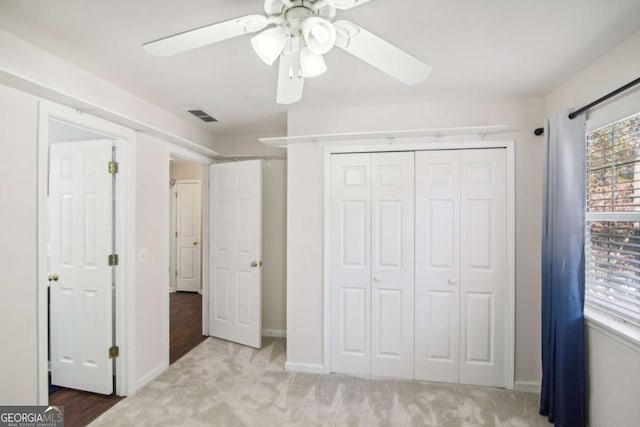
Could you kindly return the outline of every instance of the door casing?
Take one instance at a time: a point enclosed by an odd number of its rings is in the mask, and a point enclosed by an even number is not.
[[[115,314],[115,338],[120,350],[120,356],[115,359],[116,383],[116,395],[127,396],[134,388],[133,379],[134,343],[130,341],[134,327],[134,287],[126,285],[134,283],[135,275],[135,195],[134,176],[136,133],[131,130],[99,118],[47,101],[39,100],[38,162],[38,263],[37,267],[38,341],[38,401],[40,405],[48,405],[48,350],[47,281],[48,229],[48,209],[47,192],[49,169],[48,163],[49,131],[49,120],[57,121],[103,135],[108,139],[114,140],[119,164],[119,170],[116,182],[115,240],[119,258],[119,266],[115,269],[116,281]]]
[[[507,389],[514,389],[515,363],[515,168],[515,140],[488,140],[484,139],[468,140],[454,138],[431,142],[426,142],[424,138],[414,137],[406,137],[400,142],[396,140],[390,140],[384,144],[378,140],[373,140],[368,144],[360,140],[335,141],[324,147],[324,228],[323,252],[324,256],[323,275],[323,347],[324,373],[331,374],[331,286],[330,282],[331,218],[331,155],[342,153],[365,153],[459,149],[501,148],[506,149],[507,222],[507,287],[505,297],[505,320],[508,331],[505,341],[505,381]]]

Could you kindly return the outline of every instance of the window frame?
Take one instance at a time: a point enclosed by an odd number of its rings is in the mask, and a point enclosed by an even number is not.
[[[589,327],[606,335],[640,354],[640,326],[622,319],[602,307],[589,303],[587,299],[587,289],[585,289],[585,297],[584,316]],[[607,104],[602,107],[590,112],[587,117],[585,136],[585,144],[590,133],[597,130],[640,113],[640,89],[629,94],[622,99],[614,103]],[[640,212],[614,212],[610,213],[596,212],[586,212],[585,219],[585,234],[588,229],[590,221],[640,221]],[[585,259],[585,288],[589,267],[588,258],[589,242],[585,241],[584,249]],[[588,181],[585,175],[584,191],[588,194]]]

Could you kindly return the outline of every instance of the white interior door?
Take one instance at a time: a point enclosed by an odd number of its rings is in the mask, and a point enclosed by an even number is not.
[[[112,362],[109,358],[109,349],[112,344],[112,269],[107,262],[113,248],[112,232],[113,220],[112,189],[113,177],[108,170],[108,164],[112,157],[112,142],[106,140],[52,144],[50,148],[49,205],[50,250],[49,264],[51,271],[50,334],[52,383],[59,386],[105,394],[113,393]]]
[[[211,187],[210,232],[210,277],[209,300],[210,335],[256,348],[261,348],[261,326],[262,304],[261,272],[262,164],[260,160],[213,164],[210,168]]]
[[[460,383],[506,387],[506,364],[505,338],[508,332],[505,315],[507,275],[507,226],[506,183],[506,149],[486,149],[482,150],[465,150],[461,152],[461,219],[460,284],[461,288],[460,343]]]
[[[388,153],[366,154],[332,155],[331,222],[331,289],[332,371],[337,372],[384,377],[413,378],[414,220],[414,198],[413,153]]]
[[[459,383],[459,321],[460,277],[459,273],[460,235],[460,151],[456,150],[428,151],[416,152],[416,228],[415,339],[415,378],[420,380]]]
[[[332,186],[331,191],[331,331],[332,342],[331,349],[331,368],[333,372],[363,375],[371,375],[371,301],[371,154],[346,154],[332,156],[331,173]]]
[[[201,286],[201,183],[197,181],[177,181],[176,186],[177,199],[176,204],[176,271],[177,275],[176,286],[178,291],[200,292]]]
[[[378,377],[413,378],[414,336],[414,152],[409,152],[372,154],[372,234],[371,331],[372,375]]]
[[[507,275],[506,182],[506,161],[504,149],[482,149],[478,150],[429,151],[416,153],[416,304],[415,371],[416,379],[503,387],[506,385],[505,354],[506,319],[505,312]]]

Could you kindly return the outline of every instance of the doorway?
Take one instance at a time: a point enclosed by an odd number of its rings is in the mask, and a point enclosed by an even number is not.
[[[132,282],[129,256],[132,252],[130,201],[132,194],[129,184],[131,175],[130,166],[136,155],[132,148],[136,133],[125,128],[62,106],[41,101],[39,122],[38,237],[38,398],[41,405],[50,404],[50,385],[75,391],[113,397],[127,395],[128,386],[127,305],[132,290],[125,285]]]
[[[117,151],[121,139],[50,117],[46,119],[48,172],[47,177],[47,235],[43,236],[47,243],[46,267],[48,271],[46,293],[47,330],[46,337],[47,380],[46,384],[47,398],[49,405],[63,405],[70,425],[85,425],[122,399],[116,395],[116,364],[109,350],[115,347],[116,304],[115,265],[111,265],[112,255],[116,253],[116,201],[115,166],[119,159]]]
[[[468,142],[448,141],[444,143],[411,143],[389,146],[328,147],[325,151],[325,258],[325,339],[326,371],[390,377],[405,377],[433,381],[460,382],[513,388],[514,331],[514,244],[513,141],[488,141]],[[447,377],[438,377],[449,363],[452,367]],[[405,279],[396,277],[405,269],[412,269]]]
[[[53,120],[49,120],[48,253],[48,297],[50,387],[62,387],[108,395],[113,393],[113,379],[114,373],[111,349],[114,345],[114,294],[115,242],[113,238],[115,222],[114,186],[115,182],[116,149],[114,140],[92,132]]]
[[[170,286],[170,363],[172,364],[207,338],[203,334],[203,286],[202,263],[203,247],[202,243],[203,217],[203,168],[201,164],[173,155],[170,159]]]

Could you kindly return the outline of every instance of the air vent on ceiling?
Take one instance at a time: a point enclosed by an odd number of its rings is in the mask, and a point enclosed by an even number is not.
[[[188,110],[189,114],[190,113],[199,119],[205,122],[209,123],[213,122],[217,122],[217,119],[216,119],[203,110],[199,109],[194,109],[196,110]]]

